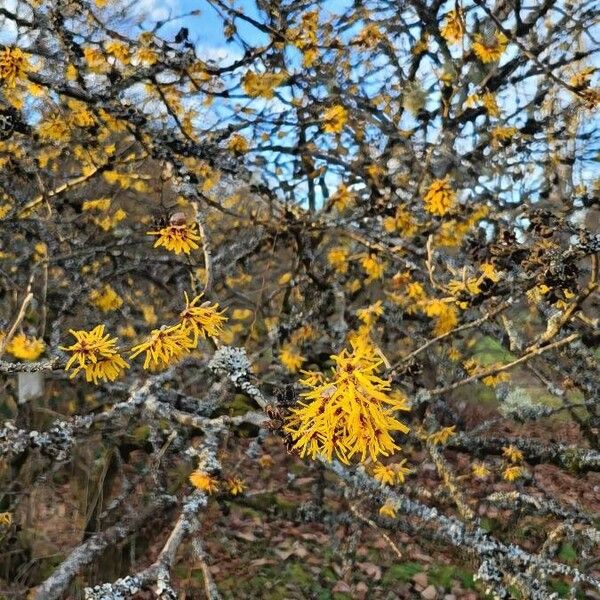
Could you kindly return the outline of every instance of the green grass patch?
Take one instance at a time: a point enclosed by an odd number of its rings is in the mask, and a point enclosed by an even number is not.
[[[409,583],[414,575],[424,570],[422,564],[411,562],[406,562],[397,564],[391,565],[383,576],[382,581],[383,585],[390,585],[397,582]]]

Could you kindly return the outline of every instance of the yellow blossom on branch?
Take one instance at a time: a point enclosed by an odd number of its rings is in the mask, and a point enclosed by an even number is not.
[[[33,338],[29,338],[24,334],[21,333],[14,336],[6,346],[6,351],[19,360],[35,360],[45,351],[45,342],[41,339]]]
[[[223,330],[223,326],[227,319],[224,315],[225,310],[219,311],[219,305],[206,301],[198,306],[203,294],[196,296],[190,301],[186,292],[184,292],[186,307],[180,314],[182,331],[193,336],[193,345],[196,346],[200,337],[204,338],[208,337],[219,337]]]
[[[153,330],[150,335],[145,341],[131,349],[130,360],[145,352],[146,354],[144,364],[144,369],[166,366],[175,362],[191,351],[197,345],[189,336],[187,331],[182,328],[181,324],[169,327],[164,326],[160,329]]]
[[[116,343],[116,338],[111,338],[109,334],[104,333],[104,325],[99,325],[89,332],[82,330],[70,330],[71,335],[75,336],[76,342],[68,347],[61,347],[62,350],[73,353],[66,364],[65,371],[74,368],[70,378],[75,377],[79,371],[83,370],[87,381],[97,382],[102,379],[113,381],[119,377],[121,373],[128,365],[119,353],[119,349]]]
[[[459,43],[463,38],[465,31],[465,25],[463,15],[461,10],[458,8],[450,11],[446,16],[440,30],[442,37],[451,44]]]
[[[486,91],[481,98],[483,105],[490,117],[497,118],[501,116],[501,112],[495,95],[491,91]]]
[[[341,133],[347,121],[348,114],[346,109],[341,105],[334,105],[327,109],[323,115],[323,130],[327,133]]]
[[[302,366],[302,365],[306,360],[298,351],[293,345],[289,344],[285,344],[282,348],[279,357],[282,364],[291,372],[297,372]]]
[[[424,197],[425,209],[429,213],[434,215],[443,216],[453,209],[456,201],[456,193],[452,188],[450,184],[450,177],[448,175],[443,179],[435,179],[430,185]]]
[[[354,194],[350,191],[346,185],[343,184],[338,187],[336,191],[332,197],[331,201],[334,207],[340,212],[344,210],[350,206],[354,200]]]
[[[390,233],[397,232],[404,237],[410,237],[414,235],[418,229],[418,224],[413,218],[409,211],[402,207],[397,207],[395,215],[392,217],[386,217],[383,221],[383,226],[386,232]]]
[[[154,244],[154,248],[161,247],[173,252],[177,255],[182,253],[189,254],[191,250],[199,249],[197,242],[201,241],[201,238],[197,232],[197,223],[192,223],[191,225],[185,224],[170,224],[156,231],[149,231],[146,235],[154,235],[159,237]]]
[[[13,89],[16,85],[16,82],[23,77],[29,68],[29,64],[27,56],[19,47],[12,48],[6,47],[0,54],[0,81],[8,87]]]
[[[116,310],[122,306],[123,302],[122,298],[117,293],[108,283],[100,290],[95,290],[91,292],[89,297],[91,302],[98,308],[104,312],[107,312]]]
[[[424,300],[423,307],[423,311],[427,316],[435,319],[434,336],[442,335],[455,328],[458,323],[458,313],[456,307],[445,300],[438,299]]]
[[[348,270],[348,266],[349,254],[348,250],[342,247],[334,247],[329,251],[327,255],[327,259],[328,263],[332,266],[337,273],[341,274],[345,274]]]
[[[96,362],[89,365],[84,368],[85,380],[97,384],[99,380],[115,381],[121,374],[123,370],[130,367],[125,360],[117,353],[107,356],[100,356]]]
[[[475,34],[472,49],[479,60],[485,64],[499,60],[507,47],[509,40],[502,32],[496,31],[492,37],[485,37],[480,34]]]
[[[274,90],[284,82],[288,77],[287,72],[273,73],[260,73],[249,71],[244,75],[242,82],[242,86],[246,94],[252,97],[260,97],[269,99],[274,97]]]
[[[386,502],[385,504],[380,507],[379,512],[380,515],[393,519],[397,517],[397,510],[396,505],[390,502]]]
[[[486,465],[482,463],[474,463],[471,468],[472,475],[476,478],[483,479],[490,475],[490,471]]]
[[[376,480],[385,485],[393,485],[395,478],[395,472],[391,465],[385,465],[379,464],[375,466],[373,475]]]
[[[247,486],[243,480],[237,477],[232,477],[228,479],[227,478],[226,482],[230,495],[236,496],[243,493]]]
[[[373,474],[375,479],[386,485],[401,484],[405,482],[406,475],[407,475],[413,472],[410,468],[404,466],[407,461],[404,459],[398,463],[386,465],[379,464],[375,466]]]
[[[404,483],[407,475],[413,473],[413,469],[407,468],[409,467],[404,466],[407,461],[404,458],[401,462],[391,465],[395,472],[396,478],[396,483],[400,484]]]
[[[367,281],[370,282],[383,277],[385,270],[385,263],[378,258],[375,254],[368,254],[361,259],[361,264],[364,270],[368,276]]]
[[[211,494],[218,491],[218,481],[214,477],[207,473],[199,469],[194,470],[189,477],[189,481],[191,482],[193,486],[200,490],[209,494]]]
[[[356,314],[361,321],[366,325],[370,327],[376,321],[378,317],[383,315],[384,311],[382,303],[383,301],[379,300],[371,305],[365,308],[356,310]]]
[[[442,428],[435,432],[427,436],[427,441],[434,445],[442,445],[446,444],[451,437],[455,435],[456,431],[456,426],[451,426]]]
[[[525,470],[521,466],[516,465],[512,466],[509,466],[504,469],[502,473],[502,477],[507,481],[511,482],[523,476]]]
[[[227,144],[227,148],[233,152],[240,154],[246,153],[249,148],[249,144],[247,138],[242,135],[238,134],[232,135]]]
[[[61,142],[68,142],[71,136],[71,131],[69,123],[59,114],[49,116],[36,127],[41,138],[46,141]]]
[[[383,361],[367,337],[351,339],[351,350],[343,350],[340,354],[330,356],[336,365],[331,375],[327,379],[321,373],[305,372],[305,378],[300,382],[310,390],[303,393],[299,408],[292,409],[284,430],[291,435],[295,447],[302,456],[308,455],[315,458],[318,454],[331,461],[334,455],[347,465],[356,454],[363,463],[368,456],[375,462],[380,455],[387,456],[399,449],[392,436],[395,431],[405,433],[410,429],[395,417],[397,411],[407,409],[406,403],[390,394],[390,382],[379,377],[377,373]]]
[[[503,448],[503,456],[509,460],[514,463],[521,462],[523,459],[523,455],[522,451],[515,447],[511,445]]]

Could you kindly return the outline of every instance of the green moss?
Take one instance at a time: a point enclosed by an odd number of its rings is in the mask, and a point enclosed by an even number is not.
[[[313,577],[309,574],[301,564],[297,562],[289,564],[286,568],[286,579],[295,583],[304,588],[310,586],[313,581]]]
[[[250,410],[255,409],[250,399],[246,395],[242,394],[236,394],[232,400],[227,404],[225,412],[232,416],[237,416],[245,414]]]
[[[569,563],[575,563],[578,557],[575,549],[570,543],[564,542],[561,546],[558,556],[562,561]]]
[[[493,531],[498,528],[498,523],[496,519],[492,519],[488,517],[482,517],[480,521],[480,528],[489,533]]]
[[[149,438],[150,434],[150,427],[147,425],[143,425],[135,428],[132,432],[132,436],[134,440],[138,443],[143,443]]]
[[[433,565],[427,570],[429,582],[437,587],[441,587],[446,590],[450,590],[455,582],[460,582],[463,588],[474,589],[475,585],[473,578],[473,574],[459,567],[452,565]]]
[[[485,366],[498,362],[503,363],[507,363],[513,361],[516,357],[502,346],[499,342],[492,338],[487,336],[484,336],[478,340],[473,349],[473,357]]]
[[[406,583],[411,581],[412,577],[423,570],[423,566],[421,564],[412,562],[407,562],[405,563],[395,564],[389,567],[382,579],[382,583],[385,585],[390,585],[396,582],[402,582]]]

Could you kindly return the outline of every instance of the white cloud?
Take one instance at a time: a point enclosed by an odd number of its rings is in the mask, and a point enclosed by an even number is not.
[[[179,0],[138,0],[135,5],[135,13],[145,21],[155,22],[158,21],[163,21],[171,17],[177,16],[180,11]]]

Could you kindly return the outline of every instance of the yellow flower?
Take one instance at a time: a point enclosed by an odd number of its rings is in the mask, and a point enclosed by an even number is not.
[[[462,40],[465,30],[465,25],[463,15],[461,10],[459,8],[450,11],[446,16],[440,31],[443,38],[447,40],[450,44],[458,43]]]
[[[274,461],[270,454],[264,454],[258,459],[258,463],[261,468],[269,468],[273,466],[274,465]]]
[[[95,218],[94,221],[104,232],[108,231],[116,226],[116,225],[127,217],[127,213],[122,209],[118,208],[113,215],[108,215],[102,218]]]
[[[486,262],[480,265],[480,270],[482,274],[480,279],[489,278],[492,282],[496,283],[500,281],[500,274],[496,270],[496,268],[494,264]]]
[[[474,37],[473,50],[477,57],[485,64],[499,60],[504,52],[508,44],[508,39],[502,32],[496,31],[492,37],[485,38],[480,34],[476,34]]]
[[[72,64],[69,64],[66,69],[65,72],[66,79],[69,81],[75,81],[77,78],[77,71],[76,67]]]
[[[354,196],[350,190],[343,184],[338,187],[335,193],[332,197],[332,203],[335,208],[340,212],[346,209],[354,200]]]
[[[155,64],[158,60],[158,55],[155,51],[150,48],[140,48],[136,54],[137,59],[143,64],[149,66]]]
[[[100,379],[114,380],[119,376],[123,369],[128,367],[127,363],[123,360],[119,353],[119,349],[116,343],[116,338],[111,338],[109,334],[104,333],[104,325],[99,325],[89,332],[82,330],[69,330],[76,340],[72,346],[60,348],[73,354],[66,363],[65,370],[74,369],[69,378],[75,377],[80,370],[84,371],[87,380],[96,383]]]
[[[407,296],[413,300],[418,301],[423,300],[426,296],[424,288],[420,282],[410,282],[407,286]]]
[[[505,468],[502,473],[502,477],[507,481],[514,481],[519,478],[523,476],[524,470],[521,466],[516,465],[510,466]]]
[[[503,456],[509,460],[514,463],[521,462],[523,459],[523,455],[522,451],[515,447],[511,445],[503,448]]]
[[[475,463],[471,465],[471,470],[474,477],[480,479],[484,479],[491,473],[487,466],[483,463]]]
[[[105,72],[108,68],[104,55],[98,48],[89,47],[85,47],[83,50],[84,56],[90,70],[95,73],[100,73]]]
[[[384,229],[389,233],[397,232],[406,237],[411,237],[417,231],[418,226],[409,212],[404,207],[397,207],[396,212],[394,217],[386,217],[383,222]]]
[[[60,142],[65,142],[69,140],[71,136],[71,133],[69,125],[60,115],[54,115],[41,122],[38,126],[38,132],[41,138],[45,140]]]
[[[147,304],[141,304],[140,307],[144,320],[148,325],[152,326],[156,324],[158,320],[155,310],[153,305]]]
[[[6,351],[13,355],[16,358],[20,360],[35,360],[45,351],[45,344],[42,339],[30,338],[23,334],[16,334],[6,346]]]
[[[98,308],[104,312],[108,312],[116,310],[122,306],[123,302],[122,298],[117,293],[108,283],[100,290],[95,290],[91,292],[89,297],[91,302]]]
[[[444,445],[455,433],[456,426],[449,427],[445,427],[427,436],[427,441],[435,445]]]
[[[492,117],[496,118],[500,117],[501,113],[500,109],[497,102],[495,95],[491,92],[487,91],[483,95],[481,99],[484,106],[488,114]]]
[[[247,139],[243,136],[239,134],[233,134],[227,143],[227,148],[233,152],[237,153],[242,154],[247,152],[249,148],[249,144]]]
[[[97,361],[86,366],[84,370],[86,381],[96,384],[101,380],[115,381],[121,374],[124,369],[130,367],[120,355],[115,353],[109,356],[100,356]]]
[[[348,115],[347,110],[341,105],[334,105],[326,110],[323,116],[323,130],[327,133],[340,133],[343,129],[347,121]]]
[[[288,31],[288,35],[293,44],[301,50],[303,54],[303,66],[309,68],[313,65],[318,55],[317,45],[318,39],[318,29],[319,13],[316,9],[302,15],[300,28],[294,28]]]
[[[197,469],[190,474],[189,479],[193,486],[200,490],[205,492],[211,494],[218,491],[218,483],[216,479],[209,474],[199,469]]]
[[[412,473],[412,469],[405,467],[406,459],[404,459],[400,462],[387,465],[377,464],[374,469],[374,478],[382,483],[386,485],[392,485],[395,483],[401,484],[405,482],[406,475]]]
[[[455,328],[458,323],[458,313],[456,307],[446,301],[439,299],[426,300],[422,311],[429,317],[434,318],[436,322],[433,333],[437,336],[448,332]]]
[[[494,387],[501,383],[505,382],[510,381],[510,374],[507,372],[501,372],[494,375],[487,376],[482,379],[482,383],[487,386]],[[491,367],[495,365],[490,365]]]
[[[297,349],[290,344],[285,344],[282,348],[279,357],[282,364],[291,372],[297,372],[302,366],[302,364],[307,360],[302,356],[301,356]]]
[[[15,88],[17,80],[21,79],[29,68],[29,64],[27,56],[19,47],[12,48],[6,47],[0,54],[0,79],[8,88]]]
[[[121,337],[127,337],[132,338],[136,336],[136,332],[134,328],[131,324],[127,324],[127,325],[119,327],[118,332]]]
[[[388,456],[399,448],[391,435],[397,431],[405,433],[410,429],[395,417],[397,410],[406,410],[406,403],[390,395],[390,381],[382,379],[376,374],[383,362],[373,346],[366,337],[351,339],[351,351],[343,350],[340,354],[330,356],[336,365],[330,377],[326,378],[320,373],[305,372],[305,378],[300,382],[310,390],[301,394],[305,400],[299,402],[299,408],[291,409],[291,414],[286,420],[285,431],[291,435],[295,448],[299,450],[302,457],[308,455],[314,458],[320,454],[330,461],[334,455],[347,465],[354,455],[360,455],[360,461],[364,462],[368,455],[375,462],[380,455]]]
[[[10,512],[1,512],[0,515],[0,525],[4,526],[8,526],[7,527],[11,525],[13,520],[12,515]]]
[[[111,40],[105,44],[105,49],[107,53],[113,56],[121,62],[125,64],[129,64],[129,49],[127,45],[123,42],[116,40]]]
[[[379,316],[383,315],[384,311],[381,299],[373,304],[365,308],[356,310],[356,314],[358,317],[365,325],[370,326],[376,321]]]
[[[569,80],[569,85],[573,87],[578,89],[582,89],[589,86],[591,82],[591,79],[594,73],[594,67],[587,67],[571,76]]]
[[[492,147],[496,148],[500,147],[503,143],[511,140],[517,135],[518,131],[517,127],[501,126],[497,126],[492,128],[491,132],[492,140]]]
[[[164,326],[160,329],[153,330],[150,335],[145,341],[131,349],[130,359],[133,359],[143,352],[146,353],[144,364],[144,368],[166,366],[178,360],[197,345],[189,337],[188,332],[181,328],[181,324],[169,327]]]
[[[180,313],[182,330],[187,334],[192,334],[193,338],[193,346],[197,346],[200,337],[204,338],[208,337],[218,338],[221,334],[223,330],[223,326],[227,319],[224,315],[225,310],[219,311],[219,304],[212,304],[208,301],[203,302],[200,306],[196,306],[204,294],[201,294],[195,297],[190,301],[186,292],[184,292],[186,306],[184,310]]]
[[[374,467],[374,478],[381,483],[387,485],[393,485],[395,478],[395,472],[391,465],[387,465],[379,464]]]
[[[348,269],[348,262],[349,254],[348,250],[342,247],[334,247],[328,252],[327,259],[329,263],[334,269],[337,273],[342,274],[347,273]]]
[[[178,255],[181,253],[189,254],[191,250],[199,249],[197,242],[201,240],[201,238],[196,231],[197,226],[196,222],[189,225],[186,223],[181,225],[176,225],[170,224],[157,231],[150,231],[146,233],[149,235],[154,235],[159,237],[154,244],[154,248],[162,246]]]
[[[287,72],[273,73],[260,73],[248,71],[242,79],[242,86],[246,94],[252,97],[260,97],[269,99],[274,97],[274,90],[288,78]]]
[[[106,211],[109,209],[111,202],[111,198],[107,197],[91,200],[87,200],[83,202],[82,207],[83,211],[97,210],[102,211]]]
[[[432,182],[424,198],[425,206],[425,210],[430,213],[435,215],[442,216],[448,213],[454,206],[456,199],[456,192],[451,189],[449,175],[442,179],[437,179]]]
[[[397,510],[396,506],[392,503],[388,501],[380,507],[379,512],[380,515],[393,519],[397,517]]]
[[[409,468],[404,466],[406,459],[404,459],[399,463],[391,465],[395,472],[396,478],[396,483],[401,484],[405,482],[405,477],[413,472],[413,470]]]
[[[291,334],[290,339],[293,343],[298,344],[309,340],[315,338],[316,333],[313,327],[309,323],[301,326],[295,331]]]
[[[254,315],[254,311],[250,309],[234,309],[232,313],[232,319],[237,320],[244,320],[248,319]]]
[[[378,258],[375,254],[370,254],[363,257],[361,261],[361,264],[368,276],[367,281],[371,281],[382,278],[384,274],[385,270],[385,263]]]
[[[247,486],[243,480],[237,477],[233,477],[226,480],[227,485],[229,490],[229,493],[234,496],[241,494],[245,490]]]

